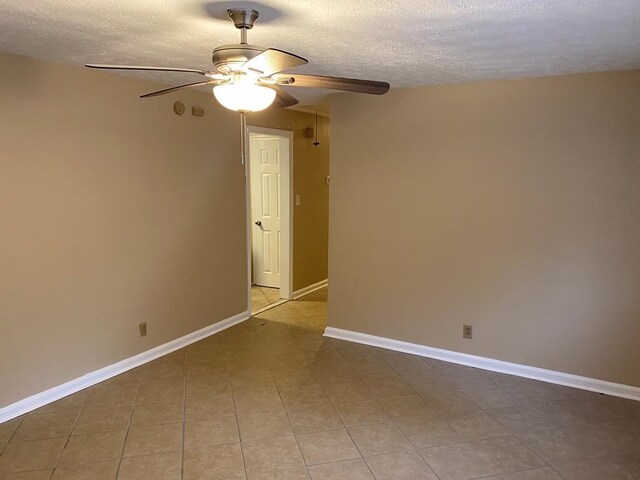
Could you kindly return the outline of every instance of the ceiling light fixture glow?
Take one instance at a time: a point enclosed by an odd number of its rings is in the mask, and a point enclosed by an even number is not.
[[[235,73],[231,82],[213,87],[213,93],[218,102],[226,108],[234,111],[245,112],[257,112],[265,109],[271,105],[276,97],[276,93],[273,89],[257,84],[257,79],[250,75],[243,73]]]

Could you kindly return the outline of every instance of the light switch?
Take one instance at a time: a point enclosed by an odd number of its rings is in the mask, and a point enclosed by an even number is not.
[[[298,206],[300,205],[300,196],[301,195],[297,194],[295,196],[295,205]]]

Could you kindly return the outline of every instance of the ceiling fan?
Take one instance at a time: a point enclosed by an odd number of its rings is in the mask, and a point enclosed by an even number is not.
[[[211,71],[185,68],[88,64],[87,67],[101,69],[181,72],[192,73],[205,77],[202,81],[177,86],[141,95],[141,99],[165,94],[184,88],[212,85],[215,98],[226,108],[243,113],[260,111],[265,109],[273,103],[278,107],[283,108],[297,104],[299,100],[280,87],[283,85],[295,87],[311,87],[380,95],[386,93],[390,87],[388,83],[384,82],[325,76],[283,73],[286,70],[306,64],[307,60],[297,55],[277,49],[261,47],[247,44],[247,31],[252,28],[259,15],[258,11],[251,9],[228,9],[227,13],[234,24],[241,32],[241,40],[239,44],[222,45],[213,50],[212,61],[215,70]]]

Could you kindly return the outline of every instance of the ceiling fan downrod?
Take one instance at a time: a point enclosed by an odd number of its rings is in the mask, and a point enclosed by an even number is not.
[[[253,28],[255,22],[259,16],[259,12],[252,9],[228,9],[227,13],[237,29],[241,29],[241,44],[247,44],[247,30]]]

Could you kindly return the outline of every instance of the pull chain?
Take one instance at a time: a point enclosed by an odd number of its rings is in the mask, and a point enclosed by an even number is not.
[[[241,138],[241,164],[245,166],[246,160],[246,146],[247,148],[246,141],[246,112],[240,112],[240,116]]]

